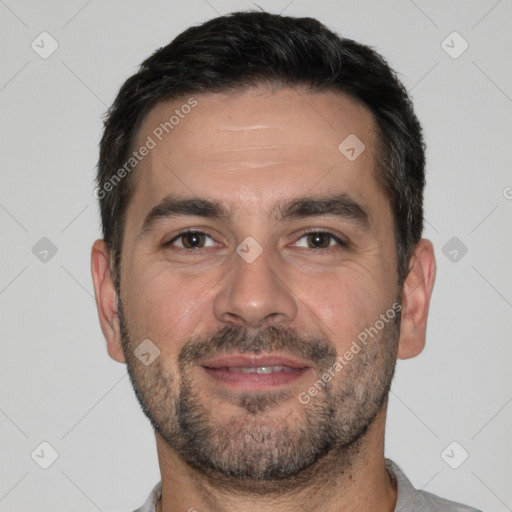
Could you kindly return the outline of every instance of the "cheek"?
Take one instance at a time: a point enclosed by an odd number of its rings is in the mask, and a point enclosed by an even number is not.
[[[304,305],[304,314],[317,324],[318,331],[322,333],[329,338],[339,351],[349,346],[359,333],[379,319],[379,315],[384,312],[391,306],[389,290],[381,272],[375,270],[372,266],[353,261],[341,267],[334,272],[315,275],[313,279],[311,275],[297,274],[295,280],[294,292]]]
[[[205,306],[212,299],[208,292],[214,285],[215,280],[205,276],[200,279],[192,279],[188,276],[177,273],[168,268],[164,269],[155,265],[145,271],[131,274],[123,288],[123,294],[129,305],[127,314],[134,333],[141,339],[149,338],[157,345],[165,357],[176,357],[181,344],[191,337],[199,333]],[[172,343],[172,340],[182,340],[178,343]]]

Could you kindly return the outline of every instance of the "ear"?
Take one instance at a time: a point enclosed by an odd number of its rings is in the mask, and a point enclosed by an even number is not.
[[[426,337],[426,326],[430,300],[435,279],[436,267],[433,245],[428,239],[421,239],[416,246],[409,265],[409,271],[402,289],[402,299],[401,326],[398,353],[398,359],[406,359],[417,356],[424,348]]]
[[[118,314],[117,294],[110,270],[110,257],[107,245],[105,241],[100,239],[95,241],[92,247],[91,258],[91,271],[94,284],[96,304],[98,309],[99,319],[102,331],[107,342],[107,351],[111,358],[121,363],[126,363],[122,347]]]

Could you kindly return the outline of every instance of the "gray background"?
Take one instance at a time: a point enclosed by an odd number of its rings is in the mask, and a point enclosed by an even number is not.
[[[0,73],[0,161],[1,165],[0,214],[2,242],[0,277],[1,342],[0,375],[0,511],[130,511],[139,506],[160,477],[152,429],[137,404],[124,366],[109,359],[97,318],[90,268],[90,248],[100,235],[98,209],[92,193],[102,115],[124,81],[144,58],[189,26],[231,11],[256,7],[251,2],[230,0],[143,1],[56,0],[47,2],[0,0],[2,63]],[[493,512],[512,510],[511,432],[512,408],[510,319],[512,311],[511,232],[512,202],[511,144],[512,138],[511,1],[351,1],[259,0],[258,5],[266,11],[316,17],[341,34],[375,47],[389,60],[412,95],[428,144],[428,184],[426,194],[426,236],[435,243],[439,272],[432,301],[426,349],[418,358],[399,362],[390,400],[386,453],[401,466],[416,487]],[[30,45],[34,41],[41,53],[52,48],[45,30],[59,43],[56,51],[44,60]],[[39,466],[52,461],[46,441],[59,453],[47,470]],[[45,237],[52,241],[58,251],[45,253]],[[470,46],[460,55],[464,42],[450,33],[456,30]]]

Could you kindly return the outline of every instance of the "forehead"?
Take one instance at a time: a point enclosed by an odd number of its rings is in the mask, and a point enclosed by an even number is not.
[[[298,160],[304,156],[311,156],[311,148],[338,156],[338,145],[345,136],[356,134],[365,139],[365,146],[373,146],[375,134],[375,124],[373,116],[365,106],[340,92],[314,92],[298,89],[279,89],[274,92],[261,86],[231,93],[216,93],[188,96],[161,103],[152,109],[142,125],[137,138],[142,144],[147,135],[152,136],[158,146],[168,146],[175,144],[172,154],[177,164],[186,159],[186,163],[202,162],[206,155],[211,162],[220,156],[223,162],[239,159],[236,150],[264,150],[275,155],[286,150],[292,141],[296,142],[293,152]]]
[[[385,200],[374,177],[377,130],[373,116],[367,108],[350,97],[337,92],[317,92],[288,88],[276,90],[255,87],[234,93],[215,93],[191,95],[158,104],[145,119],[137,136],[135,148],[151,144],[152,148],[136,168],[136,189],[128,210],[127,222],[141,223],[148,210],[169,194],[187,196],[215,198],[248,215],[259,215],[280,199],[309,195],[320,195],[337,191],[350,194],[354,199],[365,203],[371,195],[375,204],[384,206]]]

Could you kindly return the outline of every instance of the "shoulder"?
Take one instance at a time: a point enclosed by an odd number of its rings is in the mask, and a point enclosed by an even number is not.
[[[423,505],[418,508],[419,511],[445,512],[482,512],[474,508],[457,502],[454,502],[424,491],[418,491],[419,497],[417,501]]]
[[[386,458],[386,467],[392,478],[396,481],[398,490],[397,503],[395,508],[395,512],[482,512],[474,508],[460,503],[454,502],[425,491],[415,489],[409,480],[397,465],[392,461]]]
[[[160,480],[154,487],[151,492],[142,506],[133,512],[155,512],[156,505],[160,499],[162,490],[162,484]]]

